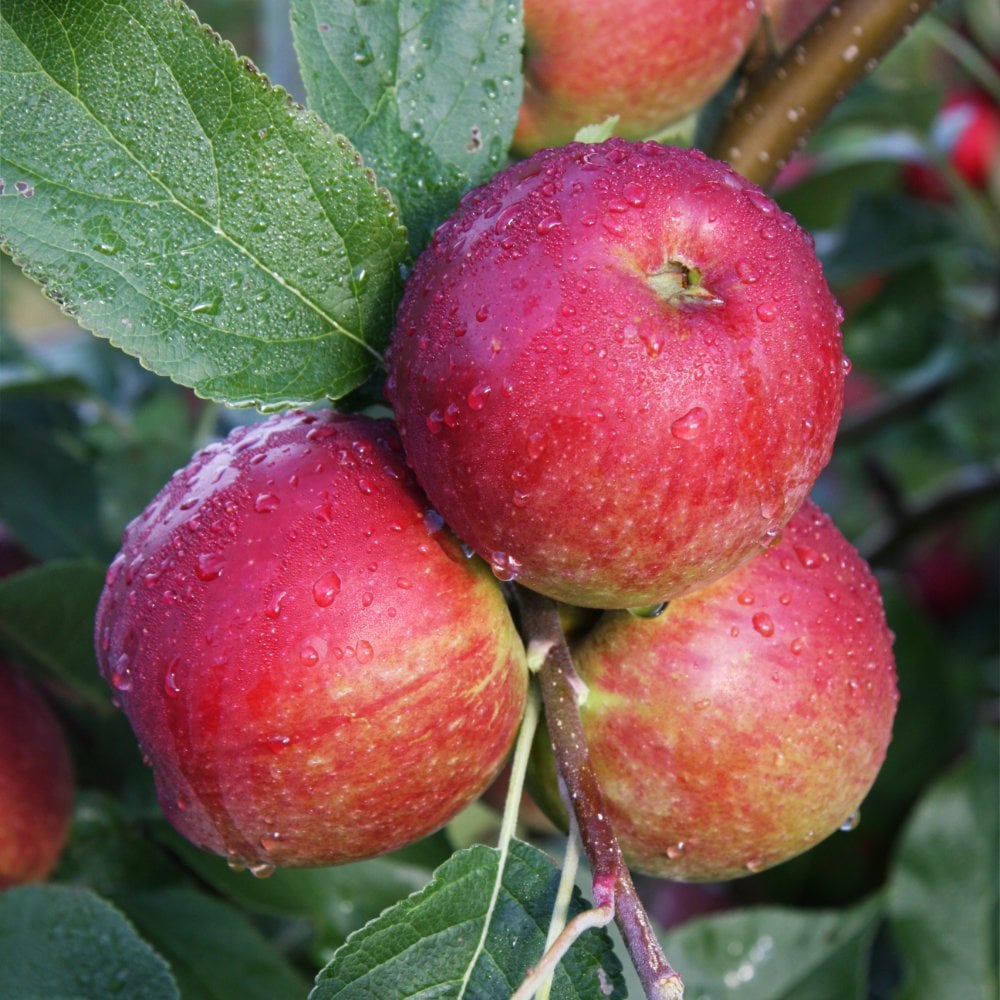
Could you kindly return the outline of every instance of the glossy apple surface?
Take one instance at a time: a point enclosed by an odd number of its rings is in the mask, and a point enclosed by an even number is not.
[[[27,677],[4,661],[0,661],[0,890],[17,884],[44,880],[55,866],[62,852],[69,828],[74,797],[73,777],[69,750],[62,727],[42,694]]]
[[[825,514],[807,501],[773,547],[709,587],[670,603],[659,617],[641,620],[625,612],[608,613],[573,650],[575,663],[590,692],[581,710],[584,732],[614,828],[628,863],[638,871],[682,880],[711,881],[730,879],[765,869],[806,850],[853,819],[884,761],[898,699],[891,633],[887,627],[877,582],[866,564]],[[553,773],[544,774],[539,801],[555,809]]]
[[[458,535],[505,577],[573,605],[604,608],[635,607],[669,599],[715,579],[765,547],[802,502],[829,457],[842,407],[844,372],[838,308],[824,279],[809,236],[756,187],[701,152],[614,139],[598,145],[577,144],[537,153],[469,194],[418,260],[409,278],[391,343],[388,390],[410,463],[435,506]]]
[[[524,7],[525,41],[525,89],[513,148],[521,154],[569,142],[582,126],[603,122],[608,116],[619,115],[618,133],[635,140],[649,136],[689,114],[715,94],[739,62],[757,28],[760,14],[756,0],[704,0],[695,4],[681,0],[634,0],[626,5],[613,0],[526,0]]]
[[[467,559],[411,479],[391,422],[324,413],[287,413],[235,432],[195,457],[127,529],[99,605],[95,634],[99,661],[153,768],[163,809],[176,828],[196,844],[254,869],[339,863],[391,850],[437,829],[484,790],[503,764],[522,713],[526,687],[525,656],[499,586],[482,563]]]

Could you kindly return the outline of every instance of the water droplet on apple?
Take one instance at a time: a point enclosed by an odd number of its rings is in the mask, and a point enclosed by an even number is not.
[[[374,656],[374,650],[371,643],[366,640],[362,640],[358,642],[355,651],[355,655],[358,662],[364,664],[371,662]]]
[[[312,587],[312,592],[315,603],[320,607],[327,607],[331,605],[341,590],[341,581],[338,575],[331,570],[317,578]]]
[[[467,396],[467,403],[470,409],[477,411],[482,410],[491,391],[490,385],[480,382],[475,385],[469,392]]]
[[[265,852],[270,853],[274,851],[278,848],[281,837],[280,833],[276,832],[269,832],[262,835],[259,839],[260,846]]]
[[[766,612],[759,612],[752,617],[752,623],[755,630],[764,637],[770,637],[774,634],[775,626],[771,617]]]
[[[458,406],[453,402],[446,407],[443,417],[444,424],[449,428],[453,429],[459,424],[460,411]]]
[[[632,207],[642,207],[645,203],[647,199],[647,194],[645,188],[641,185],[635,182],[629,182],[622,188],[622,195],[625,201]]]
[[[637,331],[632,326],[631,331],[635,332],[644,345],[648,356],[652,359],[657,359],[662,352],[665,343],[665,339],[662,331],[655,328],[647,328]]]
[[[770,322],[774,320],[777,314],[776,308],[770,304],[762,303],[756,307],[756,316],[763,322]]]
[[[195,570],[197,578],[205,582],[208,582],[218,578],[222,574],[225,561],[224,557],[218,553],[206,553],[199,556],[196,561]]]
[[[736,597],[739,604],[746,606],[753,605],[755,598],[751,591],[743,591]]]
[[[433,409],[426,419],[426,425],[431,434],[436,434],[440,433],[444,425],[444,421],[439,409]]]
[[[695,702],[693,706],[696,711],[703,711],[710,707],[711,703],[711,699],[705,698],[706,699],[701,699]]]
[[[850,832],[857,828],[860,822],[860,810],[856,810],[840,825],[839,829],[844,832]]]
[[[319,655],[316,649],[311,644],[305,643],[300,647],[299,655],[300,661],[307,666],[313,666],[317,664],[319,659]]]
[[[121,653],[117,658],[112,666],[110,681],[113,687],[118,691],[127,691],[131,688],[132,680],[129,655],[126,653]]]
[[[749,860],[745,863],[745,867],[749,873],[757,873],[764,869],[764,861],[758,858],[754,858]]]
[[[264,514],[274,512],[278,507],[280,502],[278,497],[272,493],[261,493],[256,498],[254,504],[255,512]]]
[[[769,197],[759,190],[750,188],[745,190],[746,198],[753,204],[763,213],[767,215],[774,215],[776,207],[775,204]]]
[[[686,847],[685,842],[680,841],[675,844],[668,846],[666,851],[667,857],[671,860],[676,860],[684,854]]]
[[[794,546],[794,551],[799,561],[804,568],[809,569],[814,569],[819,568],[822,563],[822,556],[815,550],[807,546]]]
[[[253,876],[259,879],[270,877],[275,871],[276,866],[272,863],[268,862],[255,862],[245,866]]]
[[[704,431],[708,418],[708,412],[703,407],[694,407],[685,414],[672,422],[670,429],[672,435],[681,440],[694,440]]]
[[[490,568],[497,579],[503,582],[509,582],[516,579],[522,568],[522,564],[508,553],[501,551],[494,551],[490,558]]]
[[[801,655],[805,647],[805,642],[803,638],[797,636],[790,644],[790,651],[795,655]]]
[[[559,215],[553,214],[539,221],[536,227],[536,233],[542,237],[562,225],[562,220]]]
[[[164,676],[164,690],[167,696],[171,698],[176,698],[181,694],[181,690],[177,674],[180,663],[179,657],[175,657],[168,666]]]
[[[514,491],[512,495],[512,503],[517,507],[522,509],[527,506],[529,498],[527,493],[519,491]]]
[[[737,274],[742,281],[747,284],[754,284],[758,279],[758,275],[754,266],[745,260],[741,260],[736,263],[735,267]]]

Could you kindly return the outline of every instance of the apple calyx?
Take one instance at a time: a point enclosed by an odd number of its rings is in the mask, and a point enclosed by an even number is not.
[[[646,283],[658,298],[669,304],[680,306],[690,304],[719,306],[724,304],[723,300],[703,284],[703,277],[700,269],[678,260],[667,260],[663,265],[645,276]]]

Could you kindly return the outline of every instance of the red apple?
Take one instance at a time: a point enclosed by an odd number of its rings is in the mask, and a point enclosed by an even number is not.
[[[803,852],[852,819],[879,771],[888,746],[898,696],[894,661],[878,585],[867,565],[821,510],[807,501],[772,548],[710,586],[670,603],[659,617],[644,620],[624,612],[608,613],[574,649],[574,661],[589,692],[581,710],[584,733],[614,828],[628,862],[638,871],[682,880],[717,881],[760,871]],[[554,808],[554,772],[542,778],[540,805]]]
[[[841,314],[822,275],[810,237],[757,188],[726,166],[697,151],[612,139],[599,145],[571,144],[515,164],[469,195],[438,231],[409,278],[393,335],[387,385],[409,460],[430,499],[456,533],[493,565],[496,574],[576,606],[609,608],[641,606],[672,598],[717,578],[770,543],[803,500],[829,458],[842,406],[844,363],[839,326]]]
[[[28,678],[4,661],[0,661],[0,889],[27,882],[44,880],[56,865],[66,841],[74,799],[74,786],[69,749],[61,726],[43,695]]]
[[[162,808],[178,830],[201,847],[263,872],[272,866],[326,865],[372,856],[398,847],[438,828],[485,789],[504,763],[521,716],[526,690],[525,656],[500,588],[483,564],[467,558],[413,482],[391,422],[326,413],[285,413],[234,433],[197,455],[127,529],[98,608],[96,640],[100,663],[154,771]]]
[[[635,0],[625,5],[612,0],[524,0],[525,45],[523,102],[512,148],[523,154],[570,141],[581,127],[618,115],[617,132],[630,139],[648,137],[697,109],[719,90],[743,55],[759,24],[758,0],[704,0],[695,4],[679,0]]]
[[[774,48],[780,52],[799,39],[827,7],[831,4],[832,0],[762,0],[763,13]]]

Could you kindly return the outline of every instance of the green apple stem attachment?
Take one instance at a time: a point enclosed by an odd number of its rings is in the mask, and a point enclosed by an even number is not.
[[[742,83],[706,153],[727,162],[750,180],[765,188],[808,136],[853,85],[874,69],[880,59],[931,5],[934,0],[835,0],[810,29],[776,61],[767,61]]]
[[[668,963],[638,895],[613,830],[582,731],[578,699],[580,684],[560,623],[557,604],[551,599],[521,587],[515,587],[523,631],[529,648],[547,650],[538,672],[544,708],[563,794],[569,811],[574,817],[593,875],[594,912],[612,912],[648,1000],[680,1000],[684,993],[680,976]]]

